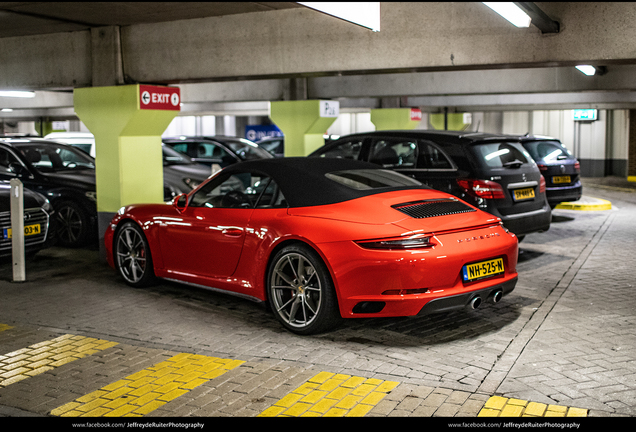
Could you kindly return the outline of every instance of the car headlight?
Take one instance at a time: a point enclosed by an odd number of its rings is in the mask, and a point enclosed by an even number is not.
[[[96,202],[96,192],[94,191],[87,191],[86,193],[85,191],[85,196],[92,201]]]

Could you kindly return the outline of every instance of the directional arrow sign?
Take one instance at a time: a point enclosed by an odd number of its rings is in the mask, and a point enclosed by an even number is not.
[[[139,85],[140,109],[163,110],[180,110],[180,89],[176,87],[168,87],[144,85]]]

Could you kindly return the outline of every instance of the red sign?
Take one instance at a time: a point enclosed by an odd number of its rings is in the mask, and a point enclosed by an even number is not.
[[[163,110],[180,110],[180,89],[177,87],[168,87],[145,85],[139,85],[140,109]]]
[[[412,108],[411,107],[410,118],[411,120],[416,121],[421,121],[422,119],[422,113],[420,109]]]

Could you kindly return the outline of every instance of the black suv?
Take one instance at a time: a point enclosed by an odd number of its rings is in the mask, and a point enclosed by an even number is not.
[[[450,193],[481,209],[501,218],[505,227],[522,239],[527,234],[548,230],[551,222],[551,210],[546,199],[545,181],[533,159],[521,144],[519,137],[492,134],[449,131],[419,131],[378,131],[345,136],[313,152],[309,157],[330,157],[356,159],[372,162],[414,178],[435,189]]]
[[[549,137],[535,136],[526,135],[518,137],[521,143],[534,159],[546,181],[546,193],[548,202],[552,208],[556,207],[559,203],[566,201],[575,201],[580,199],[582,195],[582,185],[580,181],[580,165],[578,161],[564,145],[557,139]]]

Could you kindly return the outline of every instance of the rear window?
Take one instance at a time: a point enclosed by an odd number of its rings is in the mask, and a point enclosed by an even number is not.
[[[535,161],[544,161],[548,163],[560,160],[565,160],[574,159],[573,155],[558,141],[529,141],[523,143],[524,148],[529,152]]]
[[[524,164],[529,162],[530,156],[520,145],[518,146],[512,143],[502,142],[495,143],[478,144],[472,147],[482,165],[492,168],[500,168]]]
[[[361,170],[351,170],[328,173],[325,176],[331,180],[356,190],[365,190],[400,187],[424,187],[423,184],[416,180],[393,171],[387,170],[363,169]]]

